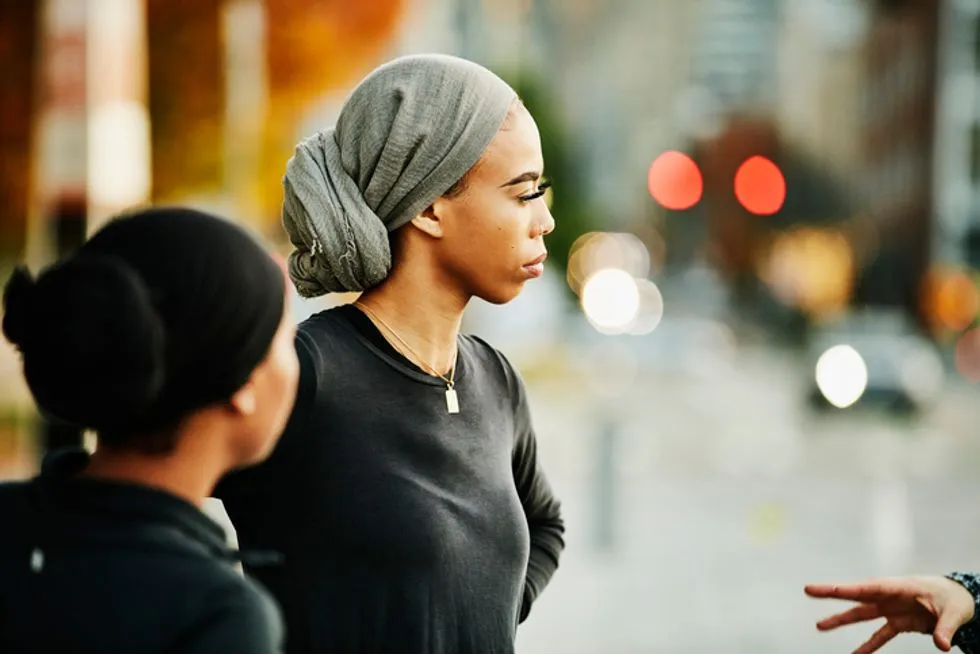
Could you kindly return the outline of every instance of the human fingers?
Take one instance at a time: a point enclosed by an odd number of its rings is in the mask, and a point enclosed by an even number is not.
[[[805,585],[804,592],[811,597],[840,599],[856,601],[873,601],[878,599],[900,597],[913,597],[918,593],[919,589],[917,582],[910,578],[883,578],[847,583],[819,583]]]
[[[829,631],[843,626],[875,619],[883,617],[884,613],[880,605],[871,603],[860,605],[820,620],[817,624],[817,628],[822,631]]]
[[[866,641],[857,649],[852,654],[871,654],[877,651],[894,638],[898,632],[891,623],[887,623],[879,629]]]

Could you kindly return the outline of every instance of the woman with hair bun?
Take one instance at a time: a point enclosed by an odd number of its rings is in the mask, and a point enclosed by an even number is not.
[[[35,480],[0,484],[0,652],[263,653],[281,651],[281,622],[270,596],[236,572],[237,555],[226,547],[223,531],[200,508],[220,477],[232,469],[254,464],[268,457],[284,427],[295,397],[298,369],[284,271],[250,235],[226,220],[192,210],[174,208],[145,210],[111,221],[69,258],[42,271],[35,279],[25,268],[16,269],[4,292],[3,333],[20,351],[25,379],[40,411],[52,419],[97,432],[96,452],[68,451],[49,454]]]
[[[519,374],[501,353],[477,337],[459,334],[463,310],[473,296],[499,305],[515,298],[526,282],[541,275],[553,219],[544,200],[543,159],[537,125],[509,86],[486,68],[448,55],[420,55],[401,58],[379,67],[357,86],[343,107],[336,125],[301,142],[286,168],[283,223],[294,247],[288,271],[300,294],[309,298],[343,290],[363,292],[356,303],[316,314],[299,326],[300,387],[290,424],[269,462],[225,479],[217,489],[243,546],[277,550],[285,556],[283,567],[244,568],[267,585],[284,608],[288,651],[294,654],[511,654],[517,631],[556,570],[564,544],[562,515],[540,462],[525,389]]]

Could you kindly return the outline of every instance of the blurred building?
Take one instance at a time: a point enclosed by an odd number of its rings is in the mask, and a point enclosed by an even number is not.
[[[500,2],[500,8],[485,11],[491,18],[483,22],[483,51],[477,59],[506,71],[519,67],[547,84],[568,131],[581,170],[582,191],[602,213],[596,219],[610,229],[622,228],[647,213],[649,202],[645,181],[646,170],[659,151],[667,147],[682,147],[692,114],[687,92],[692,86],[692,52],[697,43],[700,0],[527,0]],[[474,53],[465,38],[459,52],[466,56]],[[461,4],[491,6],[497,3],[462,0]]]
[[[725,111],[743,113],[759,110],[769,110],[778,96],[777,48],[780,25],[780,0],[702,0],[699,7],[694,56],[694,81],[708,90]]]
[[[937,32],[940,3],[930,0],[875,2],[864,48],[865,74],[860,89],[863,175],[860,180],[860,199],[863,211],[878,229],[878,258],[868,263],[858,299],[861,303],[901,305],[914,312],[919,310],[919,289],[929,258],[929,246],[932,230],[933,145],[936,130],[935,107]]]
[[[940,14],[937,93],[937,129],[934,156],[934,206],[936,226],[932,248],[932,256],[941,262],[965,265],[974,269],[980,268],[980,149],[980,3],[963,0],[950,0],[943,3]]]
[[[801,0],[790,3],[741,3],[734,0],[703,1],[698,34],[712,34],[710,44],[694,50],[693,78],[714,99],[719,116],[716,133],[698,137],[697,159],[706,183],[700,210],[706,214],[710,247],[716,263],[733,280],[751,283],[778,233],[802,224],[818,227],[828,236],[842,233],[849,243],[847,256],[822,256],[828,275],[839,270],[844,259],[853,264],[853,279],[841,281],[850,289],[839,292],[859,304],[901,306],[916,313],[919,309],[919,289],[928,261],[932,225],[932,155],[936,124],[934,108],[938,4],[930,0],[898,2],[866,2],[862,0]],[[776,213],[761,217],[748,215],[732,195],[732,182],[739,165],[753,155],[764,155],[778,164],[786,183],[785,203]]]
[[[850,182],[855,180],[862,166],[860,92],[865,77],[863,48],[869,21],[867,4],[863,1],[806,0],[801,2],[784,3],[777,59],[779,63],[779,96],[775,111],[783,143],[788,147],[803,152],[817,164],[829,168],[850,191],[854,190]]]

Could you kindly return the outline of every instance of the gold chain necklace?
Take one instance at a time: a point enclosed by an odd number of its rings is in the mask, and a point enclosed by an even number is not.
[[[448,378],[429,365],[399,336],[397,332],[393,329],[375,313],[358,300],[354,305],[366,314],[375,322],[382,327],[402,346],[421,367],[431,374],[439,378],[447,384],[445,393],[447,409],[450,414],[455,414],[460,412],[458,397],[455,387],[454,380],[458,355],[458,347],[453,359],[453,363]]]

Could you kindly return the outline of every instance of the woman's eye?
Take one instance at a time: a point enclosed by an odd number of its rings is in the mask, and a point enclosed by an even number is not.
[[[537,191],[535,192],[524,196],[520,196],[518,199],[524,203],[532,201],[544,196],[544,191]]]
[[[544,196],[547,189],[552,187],[552,181],[544,181],[538,185],[537,190],[532,193],[520,197],[517,199],[523,203],[530,202]]]

